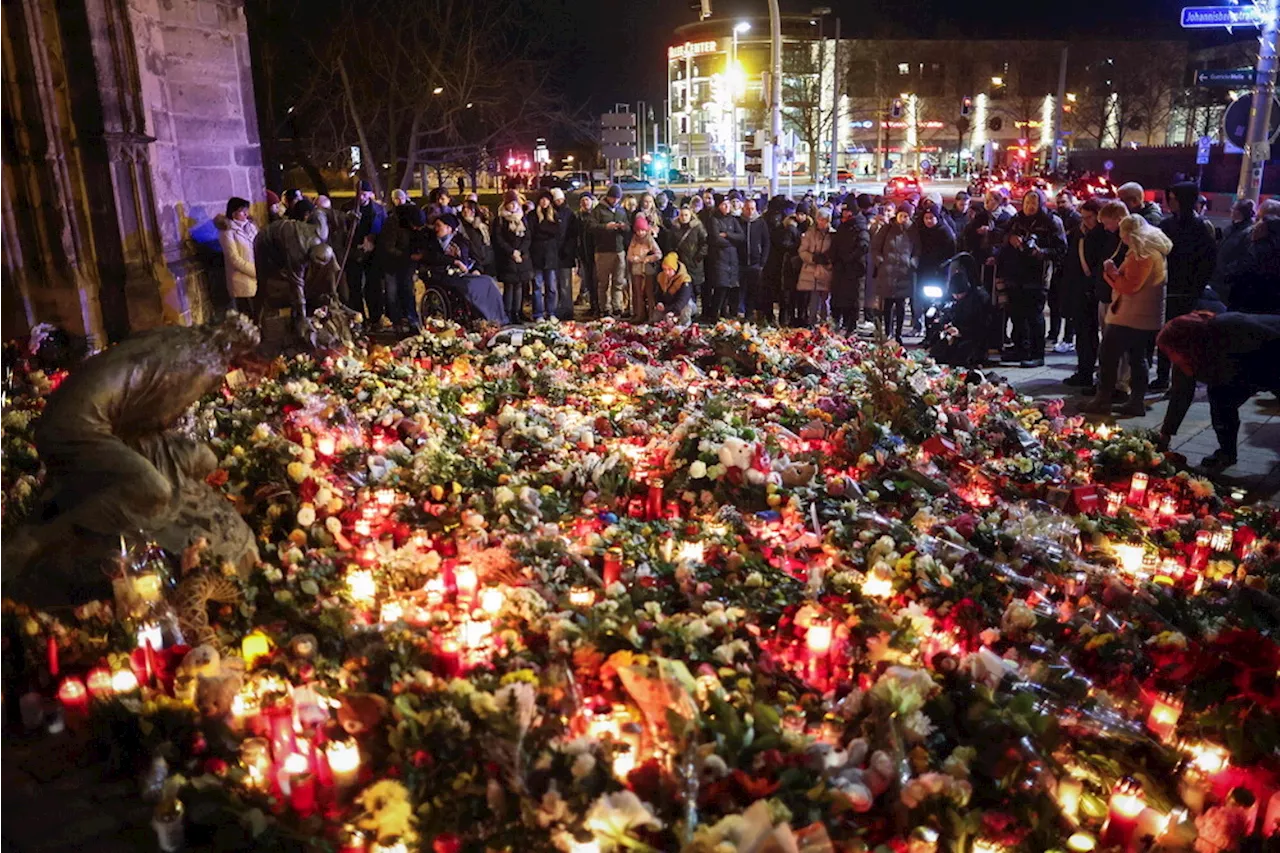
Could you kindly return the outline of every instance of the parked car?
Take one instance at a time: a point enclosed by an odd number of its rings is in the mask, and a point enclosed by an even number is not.
[[[1071,190],[1074,195],[1082,201],[1091,198],[1098,198],[1107,199],[1114,198],[1116,193],[1116,187],[1106,176],[1090,173],[1086,173],[1070,181],[1065,188]]]
[[[913,194],[920,194],[922,190],[919,180],[912,176],[899,176],[891,178],[886,184],[883,195],[887,198],[905,198]]]
[[[677,169],[671,169],[668,173],[667,182],[677,184],[691,184],[695,181],[691,173]]]
[[[656,191],[656,186],[647,179],[633,175],[628,174],[615,176],[615,181],[623,192],[632,193],[643,193],[647,192],[651,193]]]

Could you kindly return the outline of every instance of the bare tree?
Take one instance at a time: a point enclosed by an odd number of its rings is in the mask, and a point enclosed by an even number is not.
[[[810,49],[791,52],[784,52],[782,99],[784,121],[809,148],[809,175],[818,174],[818,160],[822,145],[830,139],[833,111],[829,108],[823,109],[823,86],[830,86],[830,76],[818,57]],[[848,56],[841,56],[841,79],[847,76]]]
[[[327,31],[326,39],[309,42],[316,72],[297,109],[307,115],[311,146],[329,157],[345,158],[353,142],[360,147],[360,171],[380,196],[384,185],[408,189],[420,163],[436,167],[466,160],[478,172],[487,149],[540,132],[568,118],[548,90],[546,66],[535,58],[539,47],[525,40],[530,28],[520,26],[518,9],[500,0],[365,0]]]

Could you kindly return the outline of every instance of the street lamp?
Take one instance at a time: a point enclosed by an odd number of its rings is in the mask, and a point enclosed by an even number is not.
[[[732,28],[732,50],[728,78],[730,85],[732,108],[732,137],[731,141],[733,148],[732,171],[732,182],[735,187],[740,170],[740,160],[741,152],[739,142],[738,102],[740,94],[739,88],[745,89],[745,75],[738,63],[737,56],[738,36],[751,30],[750,22],[742,21],[735,24]]]
[[[438,86],[433,89],[433,95],[439,95],[443,93],[444,89],[442,86]]]

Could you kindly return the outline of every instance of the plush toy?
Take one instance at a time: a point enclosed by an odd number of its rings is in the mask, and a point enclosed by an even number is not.
[[[202,676],[208,677],[217,676],[221,671],[221,655],[212,645],[200,645],[188,651],[180,663],[174,679],[174,697],[188,703],[195,703],[198,679]]]
[[[341,698],[337,713],[338,720],[344,730],[350,735],[359,737],[377,730],[389,707],[387,700],[383,697],[375,694],[359,693],[348,693]]]
[[[726,468],[737,468],[744,470],[750,468],[755,449],[755,445],[733,435],[726,439],[719,449],[718,454],[719,462]]]
[[[190,650],[180,664],[174,682],[175,696],[184,701],[193,702],[200,713],[208,720],[224,720],[231,712],[233,700],[242,687],[244,678],[244,664],[241,659],[233,657],[222,657],[213,646],[203,645]]]
[[[197,681],[195,703],[197,709],[206,720],[224,720],[230,715],[234,699],[244,684],[242,674],[232,672],[210,677],[199,677]]]

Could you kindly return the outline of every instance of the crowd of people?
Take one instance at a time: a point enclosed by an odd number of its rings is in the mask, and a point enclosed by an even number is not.
[[[336,271],[334,292],[347,310],[364,315],[367,329],[389,325],[404,335],[420,328],[414,278],[446,274],[491,276],[505,322],[614,317],[637,321],[714,322],[725,316],[791,326],[825,325],[844,334],[920,335],[936,359],[951,365],[1043,365],[1046,349],[1076,353],[1076,370],[1063,382],[1080,390],[1082,412],[1141,416],[1147,391],[1169,392],[1171,401],[1160,438],[1166,443],[1176,434],[1202,376],[1235,375],[1231,391],[1212,395],[1222,451],[1206,463],[1218,466],[1235,462],[1232,400],[1280,382],[1254,367],[1280,352],[1280,201],[1236,203],[1224,234],[1203,217],[1205,200],[1191,182],[1166,189],[1167,213],[1136,183],[1123,184],[1112,198],[1078,199],[1067,189],[1051,200],[1033,187],[1015,204],[1002,187],[975,199],[962,189],[947,204],[937,192],[891,199],[862,194],[768,198],[708,189],[679,198],[671,191],[627,196],[614,184],[599,198],[585,191],[572,203],[561,189],[543,189],[530,198],[511,188],[493,211],[472,194],[458,203],[439,187],[420,205],[398,189],[384,206],[361,181],[355,200],[339,213],[322,197],[313,202],[294,189],[272,203],[269,241],[255,231],[247,201],[233,198],[218,223],[225,253],[229,296],[244,304],[254,299],[255,261],[271,255],[262,245],[312,245],[310,259]],[[1205,351],[1218,358],[1224,350],[1195,342],[1232,328],[1231,364],[1206,363]],[[1208,321],[1209,316],[1250,314],[1248,321]]]

